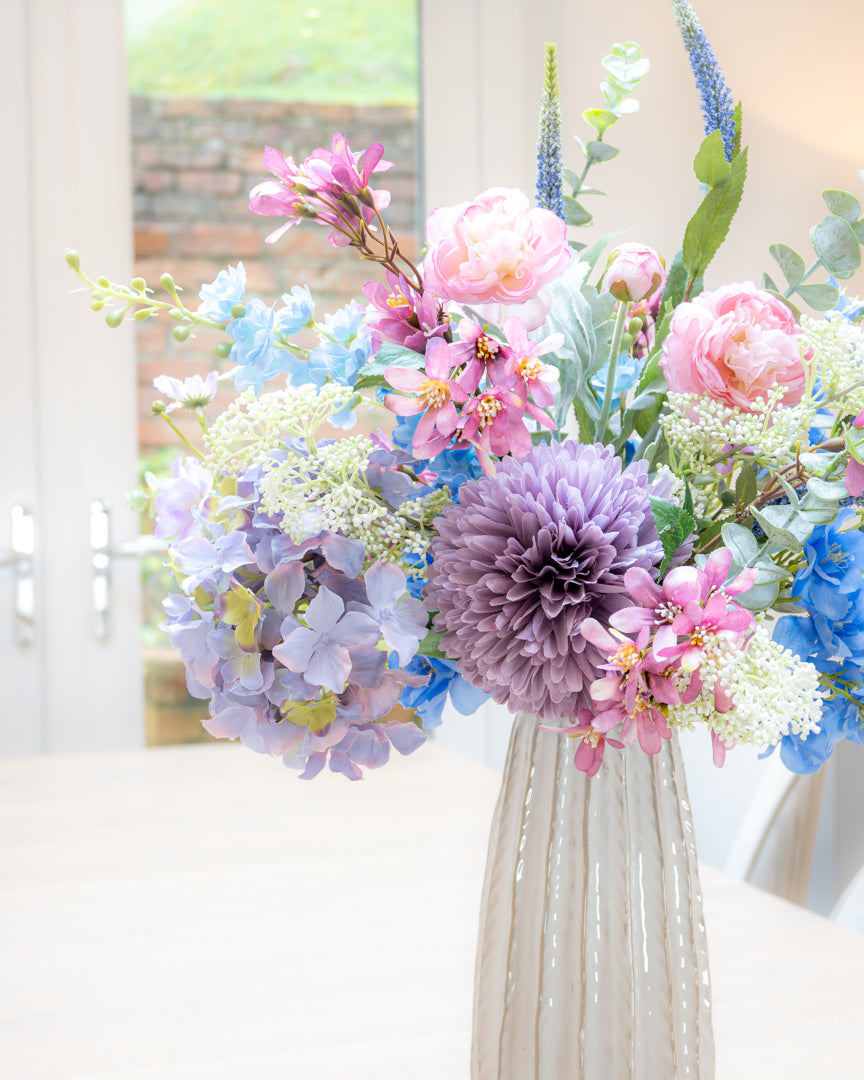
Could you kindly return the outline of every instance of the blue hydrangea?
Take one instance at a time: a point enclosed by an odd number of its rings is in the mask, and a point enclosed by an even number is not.
[[[202,301],[198,308],[198,313],[218,322],[227,323],[233,319],[232,309],[244,303],[246,284],[246,276],[244,264],[240,261],[235,268],[231,266],[220,272],[212,283],[202,285],[199,291],[199,297]]]
[[[864,726],[861,721],[864,708],[864,671],[850,663],[841,668],[836,664],[817,662],[817,667],[831,674],[832,681],[841,684],[845,692],[824,700],[819,732],[808,733],[806,738],[788,735],[783,737],[780,744],[781,760],[790,771],[802,774],[809,774],[817,771],[830,757],[836,744],[846,739],[860,745],[864,744]]]
[[[415,674],[430,675],[429,683],[420,687],[404,687],[399,702],[407,708],[415,710],[421,718],[425,729],[440,725],[445,704],[449,698],[456,710],[463,715],[470,715],[492,695],[472,686],[461,676],[455,662],[445,659],[420,656],[415,656],[404,669]]]
[[[448,448],[432,459],[420,461],[420,468],[427,468],[437,476],[431,487],[436,490],[446,486],[455,499],[462,484],[468,480],[477,479],[482,475],[482,468],[473,447],[464,448]],[[420,419],[420,414],[411,416],[399,417],[393,429],[391,437],[394,445],[411,454],[415,429]]]

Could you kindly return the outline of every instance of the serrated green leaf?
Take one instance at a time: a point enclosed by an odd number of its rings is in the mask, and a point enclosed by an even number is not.
[[[789,286],[794,288],[803,281],[806,271],[806,264],[802,256],[786,244],[780,243],[770,244],[769,252],[778,264],[786,279]]]
[[[758,542],[752,532],[744,527],[733,523],[724,523],[721,529],[721,533],[724,545],[732,551],[734,559],[738,566],[743,568],[752,564],[750,560],[755,560],[759,549]]]
[[[745,148],[732,162],[729,178],[724,184],[710,190],[687,225],[682,252],[683,263],[691,278],[703,274],[727,235],[733,218],[741,201],[747,166],[747,151]]]
[[[668,270],[667,277],[663,292],[661,307],[670,311],[682,300],[688,278],[687,272],[684,265],[680,248],[676,253]]]
[[[839,291],[836,287],[826,284],[807,284],[797,286],[796,292],[809,306],[818,311],[823,311],[833,309],[839,300]]]
[[[712,188],[724,183],[728,180],[731,170],[731,164],[726,158],[723,143],[722,134],[719,129],[714,129],[702,142],[693,162],[694,171],[698,180]]]
[[[671,559],[685,541],[693,534],[696,525],[695,518],[681,506],[653,496],[649,496],[650,507],[655,524],[664,552],[664,558],[659,571],[661,576]]]
[[[755,498],[757,494],[757,481],[755,469],[753,465],[749,463],[745,463],[741,468],[737,477],[735,487],[735,494],[738,502],[745,505],[749,505]]]
[[[742,129],[743,119],[741,102],[739,101],[735,107],[734,112],[734,118],[735,132],[733,142],[733,159],[740,153],[741,149]]]
[[[851,193],[840,189],[827,189],[822,191],[822,196],[830,213],[844,219],[852,225],[856,223],[861,213],[861,205],[858,199]]]
[[[620,153],[619,149],[615,147],[598,140],[591,140],[585,145],[585,150],[587,161],[591,164],[608,161],[614,158]]]
[[[851,277],[861,264],[861,254],[858,238],[847,220],[830,214],[810,230],[810,237],[814,250],[830,274],[843,279]]]
[[[583,226],[588,224],[593,220],[593,215],[589,212],[575,199],[569,196],[563,196],[565,219],[566,224],[574,226]]]

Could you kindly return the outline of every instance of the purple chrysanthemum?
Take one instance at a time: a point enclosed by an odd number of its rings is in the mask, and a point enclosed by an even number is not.
[[[644,461],[623,469],[612,448],[567,442],[536,446],[524,459],[507,458],[499,464],[497,475],[462,484],[458,504],[449,505],[438,522],[426,595],[447,656],[457,661],[464,676],[513,710],[525,709],[546,720],[576,717],[580,706],[592,707],[589,687],[609,659],[577,632],[584,618],[593,617],[606,626],[612,613],[629,603],[623,579],[626,570],[637,565],[653,573],[664,556],[648,503],[652,490]]]

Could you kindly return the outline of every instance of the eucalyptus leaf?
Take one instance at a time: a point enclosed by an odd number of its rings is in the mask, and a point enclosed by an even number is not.
[[[593,219],[593,215],[588,211],[574,198],[564,195],[563,198],[565,221],[566,225],[579,226],[583,226],[589,224]]]
[[[849,427],[846,431],[845,436],[845,441],[848,452],[853,458],[861,464],[864,464],[864,428]]]
[[[860,244],[864,244],[864,218],[860,218],[853,226],[853,230]]]
[[[780,591],[780,582],[753,586],[748,590],[735,596],[736,602],[752,612],[762,611],[770,607],[775,601]]]
[[[747,166],[747,151],[745,148],[732,162],[729,179],[723,184],[710,190],[686,227],[682,253],[684,265],[691,278],[703,274],[727,235],[733,218],[741,201]]]
[[[818,499],[825,501],[839,500],[846,497],[847,493],[844,479],[826,480],[811,475],[807,481],[808,495],[811,494]]]
[[[608,161],[614,158],[620,153],[619,149],[615,147],[598,140],[590,140],[585,147],[585,154],[588,161],[591,164]]]
[[[742,568],[749,566],[756,557],[759,549],[758,541],[751,531],[740,525],[726,522],[721,529],[721,533],[724,545],[732,551],[735,562]]]
[[[831,213],[844,219],[852,225],[856,223],[861,214],[861,205],[858,199],[851,193],[841,189],[828,189],[822,191],[822,196],[828,209]]]
[[[761,278],[760,284],[762,289],[777,294],[780,292],[779,287],[767,272],[763,272]]]
[[[832,310],[839,300],[839,290],[834,286],[826,284],[802,284],[797,287],[796,292],[809,306],[818,311]]]
[[[789,286],[793,288],[801,283],[805,277],[806,267],[804,258],[797,252],[786,244],[774,243],[769,246],[769,252],[778,264],[784,275]]]
[[[616,122],[618,118],[615,112],[605,109],[588,109],[583,112],[583,119],[597,130],[598,134],[602,137],[606,130]]]
[[[839,278],[844,279],[851,277],[861,264],[861,254],[858,239],[849,222],[840,217],[829,215],[810,230],[810,237],[814,250],[829,273]]]

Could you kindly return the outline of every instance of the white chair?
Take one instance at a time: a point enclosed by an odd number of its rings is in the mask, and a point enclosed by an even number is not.
[[[815,774],[804,776],[789,772],[776,754],[765,762],[766,772],[755,792],[736,835],[724,868],[730,875],[758,886],[797,904],[804,905],[807,895],[825,775],[824,767]]]
[[[841,925],[859,932],[864,933],[864,867],[858,872],[844,891],[830,914],[831,919]]]

